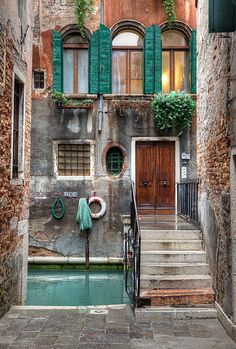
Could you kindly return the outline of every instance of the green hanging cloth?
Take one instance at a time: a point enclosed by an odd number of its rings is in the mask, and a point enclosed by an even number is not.
[[[81,198],[79,201],[77,213],[76,218],[76,222],[80,224],[80,230],[91,230],[92,228],[92,213],[87,202],[86,198]]]

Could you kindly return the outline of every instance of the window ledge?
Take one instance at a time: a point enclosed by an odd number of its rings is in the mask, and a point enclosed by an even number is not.
[[[66,98],[73,99],[91,99],[96,100],[98,98],[97,94],[64,94]]]
[[[146,99],[151,99],[153,96],[153,94],[121,94],[105,94],[103,95],[104,99],[110,100],[115,99],[131,99],[129,98],[135,99],[139,98]]]
[[[56,180],[67,181],[73,180],[72,181],[76,180],[80,181],[89,180],[93,180],[93,176],[58,176],[57,175]]]
[[[15,186],[20,186],[24,184],[24,183],[23,179],[18,178],[14,178],[10,180],[10,185]]]

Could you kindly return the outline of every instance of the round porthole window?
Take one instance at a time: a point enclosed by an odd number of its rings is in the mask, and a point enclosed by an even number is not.
[[[118,147],[114,146],[115,147],[111,147],[107,152],[106,159],[106,164],[107,172],[111,175],[115,176],[120,174],[122,170],[123,166],[124,158],[122,150]]]

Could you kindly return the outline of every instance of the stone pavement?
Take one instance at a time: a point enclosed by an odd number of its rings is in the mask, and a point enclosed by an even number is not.
[[[129,306],[108,306],[106,307],[88,307],[56,309],[44,309],[40,308],[36,309],[29,309],[17,307],[11,309],[0,321],[0,349],[12,348],[19,349],[51,349],[55,348],[62,349],[137,349],[141,348],[150,349],[236,349],[236,344],[228,337],[220,323],[216,319],[186,320],[161,320],[149,322],[140,321],[136,322],[131,311]]]

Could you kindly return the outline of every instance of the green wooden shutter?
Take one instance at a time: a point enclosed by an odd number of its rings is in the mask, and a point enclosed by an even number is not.
[[[149,94],[161,92],[162,88],[162,80],[161,82],[162,74],[162,48],[161,31],[160,27],[156,25],[153,25],[145,29],[144,52],[144,93]]]
[[[91,94],[95,94],[99,93],[99,30],[97,30],[92,36],[90,40],[89,51],[89,91]]]
[[[192,36],[190,42],[190,64],[191,72],[190,77],[191,75],[190,87],[190,91],[192,94],[196,94],[197,92],[197,51],[196,38],[197,32],[195,28],[192,32]]]
[[[111,93],[111,40],[110,31],[106,26],[101,24],[100,27],[100,80],[100,91],[98,91],[102,94],[107,94]]]
[[[235,0],[209,0],[209,32],[211,33],[224,32],[232,32],[236,30],[236,5]]]
[[[90,56],[89,63],[89,89],[90,93],[97,94],[107,94],[111,93],[111,42],[110,31],[105,25],[100,25],[100,29],[95,32],[92,36],[90,41],[89,58]]]
[[[63,58],[62,43],[61,36],[59,32],[54,30],[52,34],[52,44],[53,68],[53,90],[60,91],[58,92],[63,92]]]

